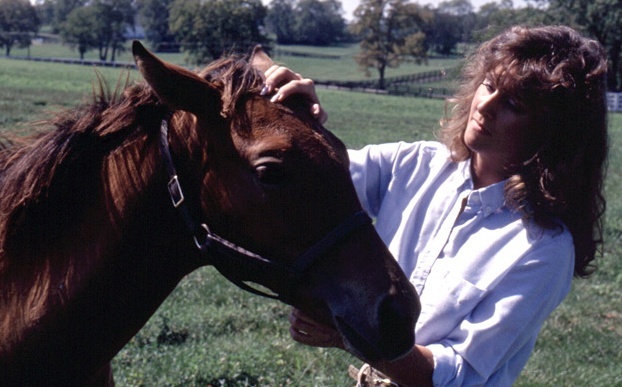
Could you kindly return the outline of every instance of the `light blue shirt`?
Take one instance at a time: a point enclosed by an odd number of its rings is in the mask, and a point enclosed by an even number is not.
[[[420,295],[422,311],[415,330],[417,344],[426,346],[433,352],[435,364],[433,381],[436,386],[510,386],[518,376],[529,358],[544,320],[562,301],[570,290],[574,266],[574,249],[571,234],[563,225],[555,229],[543,229],[525,220],[504,205],[504,181],[475,191],[470,172],[470,161],[456,163],[450,160],[448,150],[436,141],[368,146],[359,151],[350,151],[351,173],[362,205],[376,220],[377,230]]]

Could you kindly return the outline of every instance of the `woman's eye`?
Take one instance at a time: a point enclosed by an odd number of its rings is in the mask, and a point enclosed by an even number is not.
[[[526,110],[525,106],[522,102],[515,98],[510,97],[506,99],[506,103],[510,108],[511,109],[516,112],[523,112]]]
[[[482,82],[482,84],[486,89],[488,91],[486,92],[493,93],[495,90],[491,82],[490,81],[486,81]]]

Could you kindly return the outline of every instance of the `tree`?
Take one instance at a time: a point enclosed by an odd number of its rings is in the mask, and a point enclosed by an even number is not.
[[[72,10],[60,27],[60,32],[64,42],[85,51],[94,48],[98,49],[100,61],[107,61],[110,52],[110,61],[115,62],[117,53],[124,50],[125,34],[128,29],[133,28],[134,11],[132,5],[132,0],[94,0],[87,5]]]
[[[475,31],[472,35],[472,40],[479,42],[486,41],[506,29],[511,25],[538,26],[555,24],[559,23],[558,16],[554,15],[546,10],[542,4],[530,3],[526,7],[514,8],[512,0],[504,0],[498,3],[494,2],[487,3],[481,6],[479,11],[476,16],[476,22]]]
[[[34,5],[37,12],[38,17],[40,21],[42,26],[51,26],[54,24],[54,20],[55,4],[53,0],[37,0]]]
[[[266,20],[268,28],[276,35],[276,42],[280,44],[294,44],[296,41],[295,22],[296,24],[296,15],[294,10],[295,4],[294,0],[273,0],[267,14],[267,18]]]
[[[40,23],[35,9],[28,0],[0,0],[0,47],[5,47],[5,53],[8,57],[13,46],[24,47],[28,47],[31,43],[31,34],[37,33]]]
[[[599,41],[606,49],[609,62],[608,83],[608,89],[612,91],[617,91],[622,90],[622,2],[619,0],[551,0],[549,10],[560,17],[564,17],[561,22],[580,26],[585,32]]]
[[[170,24],[171,30],[181,44],[182,50],[188,53],[195,63],[199,64],[219,57],[226,53],[242,52],[247,53],[257,44],[267,45],[269,41],[263,32],[263,21],[266,15],[266,9],[259,0],[175,0],[171,8]]]
[[[343,11],[341,4],[338,0],[273,0],[267,16],[268,27],[276,36],[278,44],[296,44],[325,46],[342,41],[348,38],[346,22],[342,15]]]
[[[441,54],[446,55],[452,54],[455,50],[458,43],[470,41],[473,28],[475,24],[475,15],[472,5],[469,0],[448,0],[440,3],[434,11],[434,16],[429,38],[430,45],[433,50]]]
[[[326,46],[344,39],[346,25],[342,15],[343,11],[340,2],[333,0],[300,0],[296,6],[295,11],[295,29],[296,43],[303,44],[321,46]]]
[[[144,29],[147,40],[150,44],[152,49],[156,51],[160,51],[175,52],[179,51],[179,44],[175,41],[175,37],[171,31],[169,25],[170,14],[169,9],[174,0],[137,0],[136,4],[140,23]]]
[[[379,76],[378,88],[384,89],[385,71],[387,67],[396,68],[403,62],[409,60],[420,62],[427,58],[426,35],[424,31],[430,23],[432,16],[429,10],[414,3],[409,3],[405,0],[362,0],[361,4],[356,9],[354,13],[355,20],[351,26],[352,32],[361,38],[360,52],[355,58],[360,67],[367,72],[372,68],[377,69]]]
[[[110,61],[114,62],[116,59],[116,54],[124,50],[123,44],[125,40],[125,32],[134,26],[134,12],[131,0],[94,0],[89,7],[93,7],[93,12],[98,15],[93,28],[97,36],[99,55],[100,60],[104,61],[108,60],[108,53],[111,52]]]
[[[67,43],[73,48],[77,48],[81,59],[84,59],[84,54],[89,50],[99,47],[99,42],[97,34],[94,27],[97,23],[98,16],[93,7],[81,7],[73,10],[67,17],[66,21],[61,25],[60,32],[63,41]]]
[[[87,3],[87,0],[48,0],[52,3],[53,11],[53,16],[52,29],[54,33],[59,33],[61,29],[63,24],[66,20],[68,16],[74,9],[82,7]]]

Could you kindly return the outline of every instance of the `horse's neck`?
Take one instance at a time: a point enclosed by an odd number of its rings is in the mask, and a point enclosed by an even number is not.
[[[102,172],[103,180],[100,205],[95,205],[81,219],[88,223],[79,228],[68,246],[52,246],[63,255],[37,261],[27,270],[15,270],[9,285],[0,290],[0,307],[8,307],[0,321],[0,375],[4,366],[12,368],[11,374],[23,377],[29,375],[29,369],[43,363],[48,366],[38,374],[43,378],[70,379],[69,373],[78,378],[71,382],[81,382],[77,369],[84,373],[84,378],[94,373],[115,355],[144,324],[184,275],[196,267],[185,258],[194,254],[188,247],[192,245],[189,237],[187,242],[180,242],[183,228],[170,206],[170,200],[166,195],[166,176],[162,176],[157,159],[157,147],[128,147],[113,153],[104,160]]]

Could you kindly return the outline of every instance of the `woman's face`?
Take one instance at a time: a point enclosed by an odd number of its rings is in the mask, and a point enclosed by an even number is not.
[[[464,135],[464,142],[473,153],[473,157],[484,163],[487,167],[499,170],[504,169],[514,164],[522,162],[529,156],[529,152],[533,151],[534,125],[534,115],[529,107],[513,96],[505,93],[496,87],[494,77],[488,76],[479,86],[472,101],[468,121]]]

